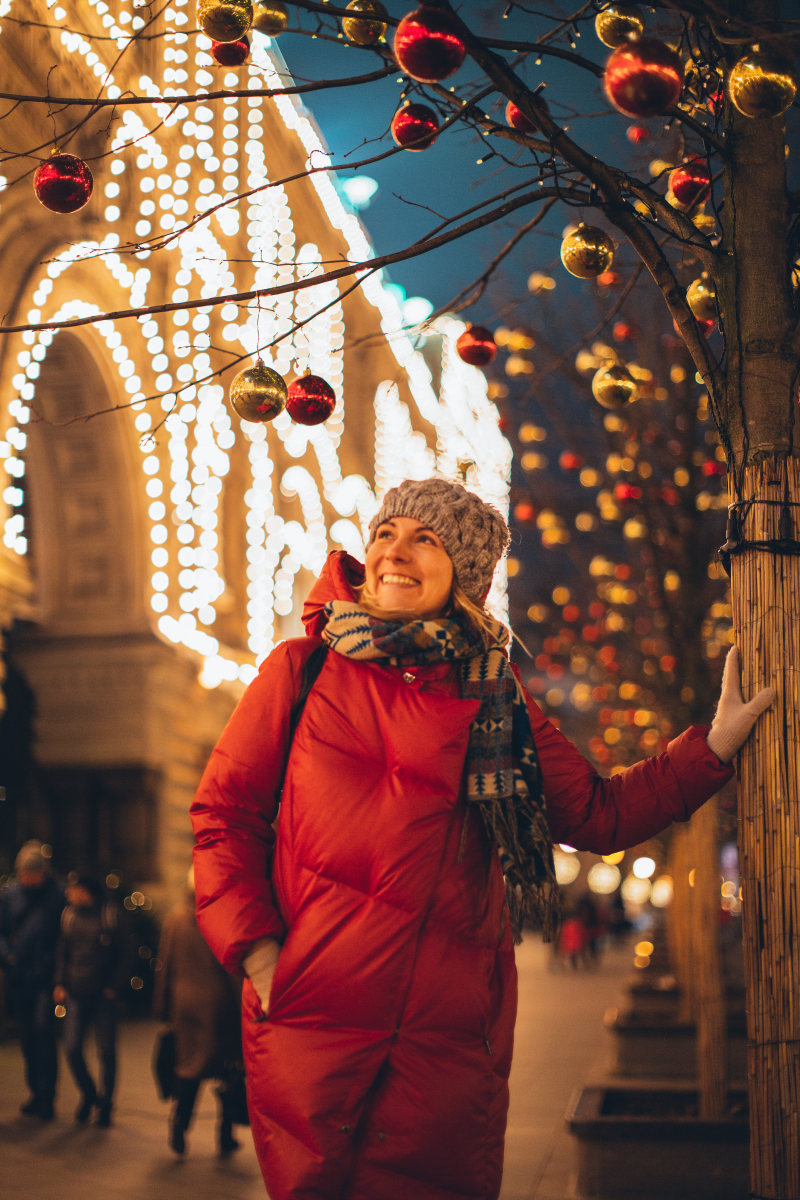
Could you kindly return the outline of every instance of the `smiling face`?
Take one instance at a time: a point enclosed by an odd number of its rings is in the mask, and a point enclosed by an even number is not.
[[[379,525],[366,553],[366,587],[381,609],[414,617],[438,617],[444,612],[449,602],[453,580],[453,565],[438,536],[415,518],[396,516]]]

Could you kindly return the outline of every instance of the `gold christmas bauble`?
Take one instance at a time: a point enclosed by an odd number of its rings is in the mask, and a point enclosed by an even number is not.
[[[716,292],[708,278],[700,277],[692,282],[689,286],[686,293],[686,299],[691,312],[698,321],[716,321],[717,315]]]
[[[278,416],[284,409],[287,397],[287,388],[283,379],[276,371],[267,367],[261,359],[257,358],[254,364],[238,373],[231,383],[229,395],[231,405],[239,416],[244,420],[255,422],[267,422]]]
[[[692,216],[693,224],[702,232],[708,234],[716,229],[716,219],[713,214],[704,212],[698,212]]]
[[[252,27],[262,34],[272,37],[280,35],[286,28],[288,24],[288,13],[286,5],[277,0],[257,0],[254,7]]]
[[[562,242],[560,253],[562,262],[567,271],[579,278],[595,278],[607,270],[613,261],[614,251],[614,244],[611,238],[604,230],[581,223],[576,229],[566,235]]]
[[[753,118],[765,117],[770,118],[779,116],[789,108],[797,95],[798,81],[790,65],[784,60],[773,54],[755,49],[734,65],[728,77],[727,86],[731,102],[743,115]]]
[[[641,11],[638,6],[612,3],[596,15],[595,22],[595,31],[600,41],[605,45],[613,49],[625,43],[631,35],[639,36],[644,32],[645,23]]]
[[[342,24],[343,31],[348,39],[353,43],[360,46],[371,46],[375,44],[385,35],[387,28],[387,9],[377,0],[350,0],[346,7],[348,12],[363,14],[363,17],[342,17]]]
[[[591,386],[594,397],[602,407],[611,410],[615,410],[623,408],[629,403],[637,400],[637,384],[631,373],[624,367],[613,363],[600,368],[593,377]]]
[[[223,43],[237,41],[243,37],[251,26],[253,17],[253,0],[198,0],[196,14],[198,27],[214,41]]]

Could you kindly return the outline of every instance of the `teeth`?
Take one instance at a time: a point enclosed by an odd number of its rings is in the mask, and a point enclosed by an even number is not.
[[[384,574],[381,578],[382,583],[405,585],[416,585],[418,581],[407,576],[392,574]]]

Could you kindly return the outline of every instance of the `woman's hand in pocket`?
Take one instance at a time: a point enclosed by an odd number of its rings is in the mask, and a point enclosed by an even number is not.
[[[250,951],[243,961],[243,968],[249,979],[257,995],[264,1015],[268,1014],[270,991],[273,977],[280,952],[280,944],[273,939],[262,939],[254,944]]]

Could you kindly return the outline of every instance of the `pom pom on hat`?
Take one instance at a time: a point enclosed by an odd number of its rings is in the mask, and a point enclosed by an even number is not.
[[[456,581],[467,597],[475,603],[482,603],[490,588],[495,569],[510,540],[508,527],[500,512],[460,485],[436,477],[420,481],[407,480],[386,492],[380,508],[370,523],[370,541],[374,540],[378,526],[394,517],[407,517],[416,519],[436,533],[452,562]]]

